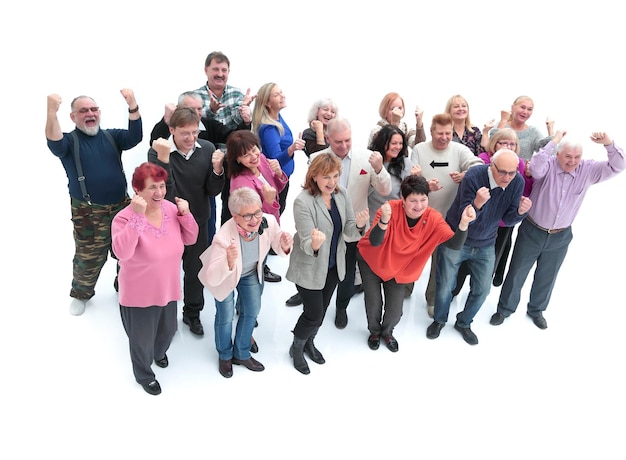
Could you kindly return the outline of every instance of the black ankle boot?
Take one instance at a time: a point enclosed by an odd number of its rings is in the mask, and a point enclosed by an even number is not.
[[[320,351],[316,348],[314,343],[314,339],[317,333],[316,329],[315,332],[310,336],[306,342],[304,347],[304,351],[312,361],[318,364],[324,364],[325,360],[323,356]]]
[[[309,374],[310,370],[306,361],[303,353],[306,340],[300,339],[294,336],[294,340],[291,346],[289,351],[289,355],[293,358],[294,368],[303,374]]]

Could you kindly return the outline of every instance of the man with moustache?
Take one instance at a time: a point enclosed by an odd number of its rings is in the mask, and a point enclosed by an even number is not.
[[[245,94],[238,88],[228,85],[228,79],[230,71],[230,62],[227,56],[219,51],[213,51],[206,57],[204,70],[207,78],[207,83],[194,91],[202,97],[205,115],[206,117],[217,120],[229,128],[234,130],[241,124],[246,115],[245,108],[249,108],[256,96],[250,94],[250,88]],[[222,148],[221,144],[216,147]]]
[[[227,84],[230,72],[230,60],[225,54],[219,51],[213,51],[206,57],[204,69],[207,80],[206,84],[193,91],[201,97],[204,111],[204,118],[222,123],[228,130],[251,129],[251,111],[250,106],[257,95],[251,95],[249,87],[245,94],[238,88]],[[221,196],[222,207],[221,212],[221,221],[223,225],[231,216],[227,206],[230,183],[226,181]],[[282,280],[281,276],[271,271],[267,263],[264,267],[264,281],[269,282],[278,282]],[[216,212],[210,217],[209,228],[209,238],[211,242],[216,230]],[[225,140],[216,142],[211,140],[220,151],[226,152]],[[217,203],[213,197],[211,204],[215,208]]]
[[[73,276],[71,292],[70,315],[80,315],[84,313],[87,301],[95,295],[95,285],[110,252],[115,257],[111,250],[111,225],[113,217],[130,202],[127,192],[127,183],[121,159],[122,151],[131,149],[142,141],[142,121],[132,89],[121,89],[121,93],[128,106],[129,118],[128,129],[114,129],[104,130],[100,128],[100,109],[92,98],[84,95],[76,97],[70,104],[70,117],[76,128],[71,133],[63,133],[57,116],[62,100],[60,95],[52,94],[47,97],[47,118],[45,132],[49,149],[60,159],[66,172],[71,203],[72,220],[74,228],[75,254],[73,260]]]

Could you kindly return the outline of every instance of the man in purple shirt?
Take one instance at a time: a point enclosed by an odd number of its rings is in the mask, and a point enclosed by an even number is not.
[[[590,136],[593,142],[604,145],[607,151],[608,161],[582,160],[582,145],[562,140],[566,131],[557,131],[553,139],[530,160],[530,170],[535,181],[530,196],[533,206],[520,226],[508,272],[501,291],[496,313],[491,317],[490,324],[499,325],[516,310],[520,300],[522,288],[533,265],[537,263],[526,312],[538,328],[547,329],[547,323],[543,315],[548,305],[555,282],[573,236],[571,226],[590,186],[615,176],[626,167],[623,150],[614,144],[605,132],[595,132]]]

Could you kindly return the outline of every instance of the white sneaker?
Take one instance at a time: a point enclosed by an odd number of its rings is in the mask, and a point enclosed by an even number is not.
[[[85,310],[86,306],[86,300],[84,300],[73,298],[70,304],[70,314],[75,316],[79,316],[83,314]]]
[[[434,318],[434,306],[432,305],[428,305],[427,308],[428,315],[430,318]]]

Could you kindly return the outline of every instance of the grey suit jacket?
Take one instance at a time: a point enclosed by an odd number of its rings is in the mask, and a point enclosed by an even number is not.
[[[391,193],[392,187],[391,177],[386,168],[382,167],[381,171],[377,174],[369,162],[370,155],[374,152],[368,150],[351,150],[350,155],[350,171],[342,171],[342,176],[348,173],[347,191],[350,197],[353,209],[355,213],[368,209],[368,197],[370,188],[374,189],[382,196],[387,196]],[[320,154],[327,153],[334,153],[330,147],[311,155],[311,159]],[[358,236],[346,239],[347,242],[354,242],[360,240],[360,234]],[[366,228],[369,228],[369,220]]]
[[[325,284],[329,266],[330,248],[333,231],[333,222],[329,211],[320,195],[313,196],[306,190],[302,190],[294,201],[294,217],[296,229],[293,248],[291,252],[289,266],[285,278],[300,286],[312,290],[321,290]],[[339,238],[337,250],[336,261],[339,278],[341,281],[345,276],[345,255],[346,251],[345,238],[356,239],[362,235],[357,228],[353,207],[345,188],[341,190],[333,195],[341,218],[343,228]],[[326,235],[326,240],[321,246],[316,257],[311,245],[311,232],[315,227]]]

